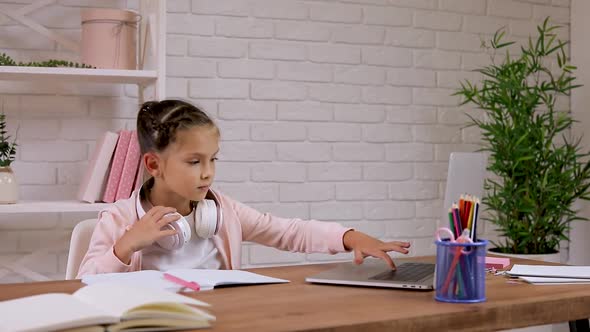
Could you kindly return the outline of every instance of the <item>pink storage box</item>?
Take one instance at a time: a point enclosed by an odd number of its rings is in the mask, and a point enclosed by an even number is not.
[[[99,68],[108,69],[136,69],[137,62],[136,57],[137,25],[139,18],[138,13],[129,10],[100,8],[93,8],[81,10],[82,31],[81,46],[81,61],[86,64]]]

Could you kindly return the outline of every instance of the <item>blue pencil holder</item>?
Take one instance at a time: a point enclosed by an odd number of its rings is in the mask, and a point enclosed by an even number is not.
[[[488,242],[487,240],[479,240],[473,243],[459,243],[446,240],[435,241],[436,247],[435,299],[438,301],[456,303],[474,303],[486,301],[485,290],[485,263],[486,249]]]

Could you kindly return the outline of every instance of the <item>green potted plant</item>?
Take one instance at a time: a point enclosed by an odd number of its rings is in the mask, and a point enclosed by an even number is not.
[[[6,123],[6,117],[4,113],[0,113],[0,118],[0,204],[5,204],[16,203],[18,199],[18,184],[15,176],[10,166],[13,161],[14,161],[16,153],[16,138],[11,141],[11,136],[7,134]]]
[[[96,68],[89,65],[82,63],[73,62],[64,60],[51,59],[46,61],[40,61],[20,62],[22,61],[17,62],[5,53],[0,53],[0,66],[15,66],[38,67],[60,67],[83,68]]]
[[[462,97],[462,104],[473,104],[483,111],[483,116],[468,115],[470,119],[469,125],[479,127],[482,137],[482,150],[488,153],[488,170],[493,175],[484,181],[485,196],[483,200],[487,213],[486,220],[494,224],[501,237],[494,245],[492,252],[517,254],[540,255],[554,254],[559,251],[560,241],[567,240],[571,222],[575,220],[587,220],[577,215],[573,205],[577,199],[589,200],[590,172],[589,152],[583,152],[578,138],[573,137],[570,130],[574,121],[569,110],[556,108],[558,98],[568,98],[572,89],[577,88],[573,72],[576,68],[570,64],[566,52],[567,42],[559,40],[555,33],[559,27],[550,24],[548,18],[537,28],[538,37],[529,39],[527,44],[521,45],[519,54],[515,56],[508,51],[508,47],[515,43],[502,40],[505,34],[503,29],[498,30],[490,41],[481,43],[491,52],[491,64],[476,70],[482,74],[482,81],[477,84],[467,81],[461,83],[461,88],[454,94]],[[505,51],[500,61],[496,61],[497,51]]]

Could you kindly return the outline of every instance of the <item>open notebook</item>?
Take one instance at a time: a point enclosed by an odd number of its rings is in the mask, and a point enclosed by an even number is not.
[[[201,290],[210,290],[217,286],[238,285],[267,284],[274,283],[285,283],[290,282],[287,280],[274,278],[241,270],[219,270],[197,269],[173,269],[165,272],[174,276],[190,282],[197,282],[200,286]],[[155,270],[145,270],[133,272],[100,274],[84,276],[82,282],[89,285],[105,282],[113,282],[126,283],[156,289],[166,290],[175,292],[180,291],[182,287],[164,278],[164,272]]]
[[[102,283],[84,287],[72,294],[60,293],[51,293],[31,296],[0,302],[0,331],[21,332],[48,331],[71,329],[78,331],[160,331],[204,328],[210,326],[210,321],[216,320],[214,316],[196,306],[207,307],[207,303],[185,296],[160,290],[148,289],[127,284],[111,283]]]

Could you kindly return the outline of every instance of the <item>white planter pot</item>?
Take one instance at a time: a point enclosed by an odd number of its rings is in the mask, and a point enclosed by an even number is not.
[[[536,254],[532,255],[522,254],[513,254],[501,253],[493,251],[488,251],[488,253],[496,255],[514,258],[518,258],[534,260],[542,261],[546,262],[561,263],[561,253],[559,252],[551,254]]]
[[[0,167],[0,204],[10,204],[18,202],[18,184],[15,175],[10,167]]]

